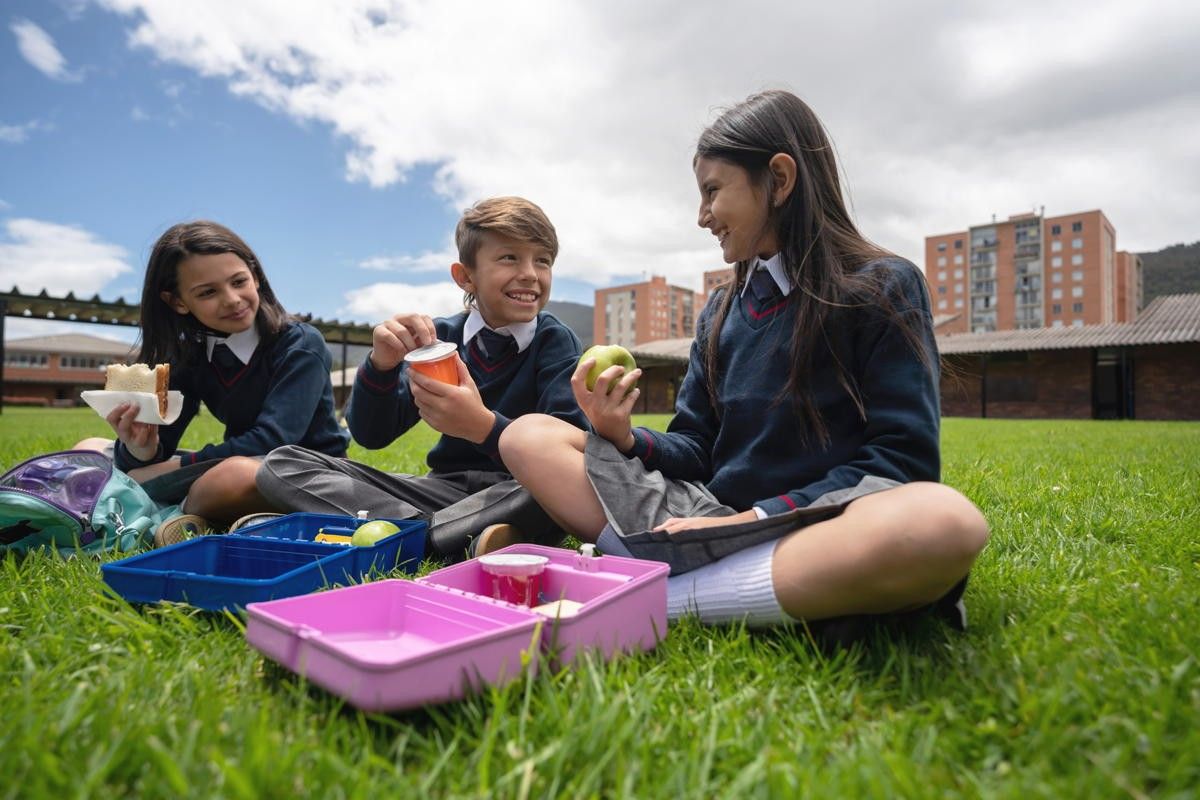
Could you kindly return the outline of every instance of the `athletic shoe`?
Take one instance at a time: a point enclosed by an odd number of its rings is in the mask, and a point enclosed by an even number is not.
[[[245,515],[236,520],[229,528],[230,532],[262,523],[281,517],[284,514],[265,512],[259,512]]]
[[[188,514],[183,514],[171,518],[160,524],[154,532],[154,547],[162,547],[181,542],[187,539],[206,534],[210,529],[208,521],[198,515]]]

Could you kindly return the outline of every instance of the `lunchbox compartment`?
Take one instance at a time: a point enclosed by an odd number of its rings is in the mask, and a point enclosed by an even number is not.
[[[410,575],[417,571],[424,556],[427,528],[426,522],[418,520],[407,520],[373,517],[366,521],[384,520],[397,526],[400,531],[369,546],[339,545],[354,548],[353,572],[362,580],[373,574],[383,574],[398,568]],[[233,535],[313,542],[323,530],[340,535],[350,535],[364,520],[346,516],[300,512],[286,515],[238,530]]]

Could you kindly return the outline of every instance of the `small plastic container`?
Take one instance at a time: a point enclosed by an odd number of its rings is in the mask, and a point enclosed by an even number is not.
[[[543,557],[541,603],[533,608],[491,598],[493,577],[476,558],[438,570],[415,580],[388,580],[316,594],[247,606],[246,640],[265,655],[366,711],[395,711],[461,698],[485,685],[502,685],[518,678],[525,669],[537,672],[540,660],[569,664],[583,648],[598,650],[606,659],[621,651],[651,650],[667,633],[666,606],[667,564],[521,543],[489,555],[519,554]]]
[[[343,546],[310,542],[252,538],[234,534],[199,537],[102,565],[102,577],[114,591],[129,602],[150,603],[167,600],[186,603],[207,610],[232,610],[250,603],[310,593],[329,585],[351,583],[354,561],[352,549]]]
[[[406,355],[404,360],[408,363],[410,368],[442,382],[454,385],[459,385],[457,365],[454,360],[458,348],[454,343],[438,341],[426,346],[412,350]]]
[[[491,577],[491,589],[490,596],[494,599],[528,607],[539,605],[542,601],[542,576],[548,561],[546,557],[537,555],[514,553],[495,553],[479,557],[478,562],[483,572]]]
[[[403,520],[306,513],[293,513],[241,529],[231,535],[326,543],[351,549],[354,553],[352,573],[359,582],[371,574],[387,572],[398,568],[409,574],[416,572],[424,556],[427,531],[427,523],[419,520]],[[385,519],[398,527],[398,532],[370,546],[355,546],[348,543],[355,529],[368,520]]]

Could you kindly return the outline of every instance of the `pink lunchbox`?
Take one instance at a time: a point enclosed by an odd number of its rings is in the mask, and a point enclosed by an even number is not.
[[[319,593],[247,605],[247,641],[269,658],[366,711],[393,711],[459,699],[487,684],[501,686],[518,678],[525,668],[535,672],[544,658],[568,664],[584,649],[595,649],[607,658],[620,651],[651,650],[666,633],[666,563],[593,555],[588,544],[579,552],[521,543],[497,552],[543,556],[548,560],[541,577],[541,602],[532,608],[492,598],[492,577],[475,558],[412,580],[390,579]]]

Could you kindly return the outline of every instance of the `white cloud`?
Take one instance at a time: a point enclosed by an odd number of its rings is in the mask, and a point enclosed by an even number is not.
[[[1200,6],[1192,2],[1117,3],[1076,0],[998,5],[934,2],[834,5],[746,0],[734,15],[725,0],[473,3],[453,0],[294,0],[218,0],[194,5],[165,0],[100,0],[134,19],[131,41],[160,58],[224,80],[233,92],[298,121],[325,123],[347,147],[346,176],[378,187],[405,180],[415,164],[436,165],[435,190],[455,209],[494,194],[522,194],[545,208],[563,242],[557,272],[598,284],[645,270],[698,289],[701,271],[722,266],[713,240],[695,225],[696,194],[689,165],[696,137],[717,109],[775,85],[795,90],[821,115],[839,148],[857,220],[866,235],[920,263],[924,237],[1044,204],[1049,215],[1103,207],[1124,241],[1154,246],[1194,236],[1200,151],[1183,141],[1200,109]],[[361,264],[374,269],[423,269],[430,254],[399,254]]]
[[[53,130],[54,125],[36,120],[14,125],[0,124],[0,142],[11,144],[19,144],[28,140],[30,133],[41,130],[46,131]]]
[[[448,274],[450,265],[457,260],[457,251],[444,250],[439,252],[425,251],[417,255],[382,255],[369,258],[359,262],[358,267],[374,271],[392,271],[412,273],[417,272],[439,272]]]
[[[398,313],[409,312],[418,312],[434,317],[451,315],[463,311],[463,291],[448,279],[446,282],[422,285],[415,285],[400,283],[376,283],[345,293],[345,307],[339,310],[339,316],[345,315],[347,319],[375,323]]]
[[[49,78],[60,81],[74,82],[81,79],[81,75],[68,69],[66,60],[57,47],[52,37],[38,25],[27,19],[16,19],[9,26],[16,39],[18,50],[26,61]]]
[[[89,297],[98,292],[113,278],[132,271],[124,248],[101,240],[95,234],[78,227],[25,218],[15,218],[4,221],[4,232],[0,237],[0,287],[7,291],[15,285],[24,293],[36,293],[44,289],[52,295],[60,296],[71,290],[78,297]]]

